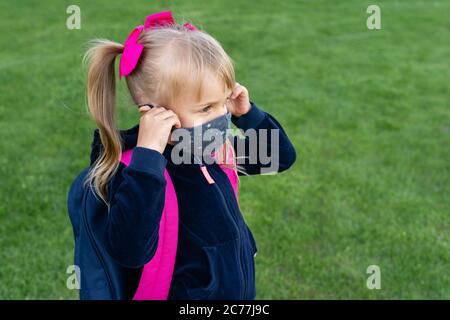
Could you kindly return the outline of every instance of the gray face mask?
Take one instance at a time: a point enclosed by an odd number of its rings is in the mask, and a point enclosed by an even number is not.
[[[220,146],[226,142],[231,124],[231,114],[228,110],[228,112],[203,124],[189,128],[172,128],[171,140],[177,147],[199,156],[206,154],[211,154],[211,152],[216,151]]]

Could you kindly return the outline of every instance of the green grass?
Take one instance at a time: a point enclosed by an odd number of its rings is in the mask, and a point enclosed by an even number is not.
[[[243,177],[240,193],[241,208],[257,240],[259,252],[256,258],[258,299],[389,299],[450,298],[450,207],[449,146],[450,114],[448,102],[450,23],[448,19],[449,1],[376,1],[382,12],[382,31],[369,31],[366,27],[368,1],[180,1],[163,6],[167,2],[126,1],[57,1],[0,2],[0,57],[0,299],[77,299],[77,292],[66,289],[66,269],[73,261],[73,237],[66,206],[67,191],[74,177],[88,165],[90,146],[94,125],[86,111],[84,89],[85,80],[81,61],[88,39],[101,36],[122,42],[134,26],[141,23],[146,14],[167,9],[172,10],[176,20],[185,20],[202,27],[218,39],[236,63],[237,81],[248,88],[252,99],[282,123],[298,151],[298,160],[290,171],[273,176]],[[119,89],[119,127],[127,128],[137,123],[137,115],[122,85]],[[69,30],[65,28],[66,6],[78,3],[82,12],[82,30]],[[381,290],[366,289],[367,267],[373,263],[381,268]]]

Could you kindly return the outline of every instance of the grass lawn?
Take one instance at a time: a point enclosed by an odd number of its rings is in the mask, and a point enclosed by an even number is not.
[[[244,215],[255,236],[259,252],[256,258],[258,299],[414,299],[425,298],[450,299],[450,143],[449,72],[450,1],[374,1],[273,1],[125,1],[71,1],[30,0],[17,2],[0,1],[0,131],[0,299],[78,299],[78,292],[66,288],[66,267],[73,263],[73,236],[66,205],[67,193],[72,180],[89,162],[90,143],[95,125],[90,119],[85,104],[85,77],[81,62],[88,39],[102,37],[122,42],[135,25],[142,23],[146,14],[171,9],[176,21],[188,21],[210,33],[218,39],[236,63],[237,80],[249,89],[251,99],[281,122],[297,148],[298,160],[291,170],[277,175],[242,177],[240,200]],[[138,122],[138,115],[121,83],[118,96],[119,128],[129,128]],[[81,9],[81,30],[67,30],[66,25],[66,7],[77,3]],[[368,30],[366,8],[370,3],[381,6],[382,30]],[[381,290],[368,290],[366,268],[377,264],[381,270]]]

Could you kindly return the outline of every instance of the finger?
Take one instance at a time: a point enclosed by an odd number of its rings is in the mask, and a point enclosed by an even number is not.
[[[175,114],[174,114],[170,116],[165,119],[166,120],[170,122],[177,127],[181,127],[181,123],[177,115]]]
[[[171,115],[175,115],[175,113],[171,110],[166,109],[162,111],[155,115],[155,118],[163,120],[169,116]]]
[[[145,103],[138,106],[141,107],[149,107],[151,109],[155,107],[153,104],[149,103]]]
[[[175,112],[169,109],[167,110],[163,113],[161,113],[161,116],[166,117],[173,115],[176,115]]]
[[[234,92],[231,97],[231,99],[235,99],[239,96],[241,95],[242,91],[240,90],[235,92]]]
[[[145,105],[144,106],[140,106],[138,109],[138,110],[140,113],[145,112],[151,109],[149,106]]]
[[[231,95],[239,88],[239,83],[236,82],[232,90]]]
[[[231,96],[232,99],[234,99],[241,94],[243,90],[242,87],[243,86],[238,85],[240,86],[236,87]]]
[[[157,116],[163,113],[168,110],[164,107],[158,106],[159,107],[152,108],[151,112],[152,116],[156,117]]]
[[[181,123],[178,117],[175,114],[170,116],[165,119],[164,120],[168,122],[171,126],[174,126],[178,128],[181,128]]]
[[[147,111],[148,113],[148,110],[144,109],[140,109],[139,112],[142,117],[145,113],[146,114]]]
[[[145,109],[141,109],[140,112],[140,117],[143,117],[148,114],[151,110],[152,109],[147,110]]]

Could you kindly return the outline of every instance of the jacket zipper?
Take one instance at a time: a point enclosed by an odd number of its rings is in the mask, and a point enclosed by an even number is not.
[[[86,206],[86,199],[88,193],[86,189],[84,196],[84,201],[83,199],[84,207],[83,213],[84,217],[83,222],[87,231],[88,236],[90,240],[91,244],[94,248],[95,253],[101,264],[106,276],[108,285],[113,299],[117,299],[114,291],[112,287],[112,284],[109,272],[103,259],[103,258],[99,252],[99,250],[88,223],[87,217]]]
[[[208,182],[208,183],[212,184],[214,184],[216,189],[217,189],[220,196],[227,209],[227,211],[231,217],[231,221],[232,220],[236,230],[237,230],[237,234],[239,242],[239,263],[241,275],[242,275],[244,288],[243,289],[242,299],[246,298],[247,281],[247,277],[246,277],[242,262],[242,251],[243,243],[242,238],[240,234],[238,225],[233,215],[232,215],[229,207],[222,192],[215,182],[210,183],[211,178],[209,174],[205,175],[205,171],[207,172],[206,166],[202,163],[201,162],[200,167],[200,168]]]

